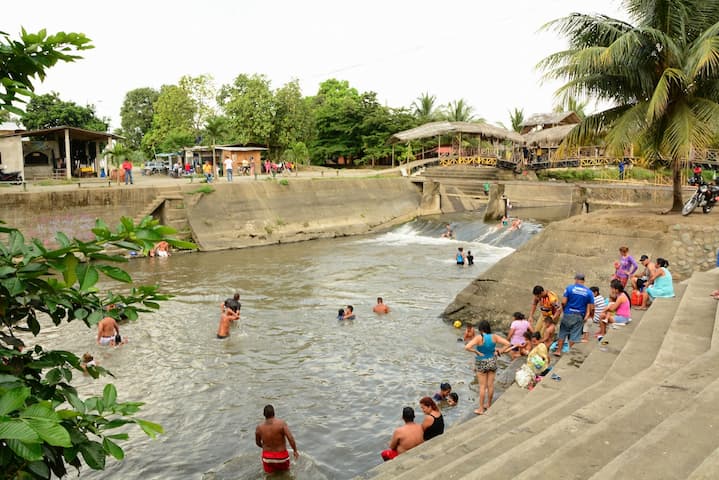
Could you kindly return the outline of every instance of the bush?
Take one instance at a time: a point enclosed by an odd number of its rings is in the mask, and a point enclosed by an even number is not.
[[[71,383],[74,371],[81,370],[80,359],[72,352],[45,350],[40,344],[26,352],[24,342],[13,334],[17,328],[24,327],[36,336],[41,332],[40,317],[48,317],[57,326],[77,319],[92,328],[105,316],[119,318],[121,314],[134,321],[140,313],[159,309],[159,302],[170,297],[158,292],[156,286],[133,286],[127,295],[110,292],[101,295],[96,286],[101,274],[120,283],[132,284],[131,275],[110,263],[126,262],[126,257],[104,253],[106,244],[126,250],[147,251],[161,239],[179,248],[195,248],[194,244],[166,237],[175,231],[146,216],[136,227],[129,218],[122,218],[120,226],[113,232],[99,219],[93,231],[95,239],[86,243],[59,232],[55,235],[59,248],[49,249],[38,239],[27,241],[19,230],[0,225],[0,306],[2,313],[0,331],[0,474],[3,478],[41,479],[66,476],[68,464],[79,470],[83,462],[92,469],[105,469],[106,456],[123,459],[125,453],[115,441],[128,439],[128,434],[117,429],[134,423],[152,438],[163,432],[162,426],[131,416],[140,410],[141,402],[118,402],[118,393],[112,384],[105,385],[102,396],[81,400]],[[93,378],[109,373],[100,367],[90,367],[86,369]],[[123,304],[122,311],[113,306]]]

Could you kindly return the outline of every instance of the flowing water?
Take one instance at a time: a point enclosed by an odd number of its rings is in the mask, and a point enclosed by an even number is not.
[[[130,343],[120,348],[100,348],[94,343],[95,333],[79,322],[44,329],[39,342],[48,347],[93,353],[100,364],[114,373],[120,401],[145,401],[139,417],[163,424],[165,434],[152,441],[133,428],[130,441],[122,443],[127,457],[121,462],[109,461],[106,472],[82,471],[81,478],[167,479],[264,479],[253,433],[266,403],[274,404],[278,416],[288,421],[301,453],[288,479],[343,479],[353,477],[381,463],[380,455],[400,421],[402,406],[414,406],[421,421],[418,399],[436,392],[441,381],[449,381],[461,398],[458,406],[443,409],[448,426],[471,416],[476,402],[476,386],[472,384],[472,355],[462,350],[461,332],[438,318],[446,306],[471,280],[537,232],[540,227],[528,222],[517,232],[482,223],[476,215],[464,215],[421,219],[379,234],[230,251],[134,260],[127,265],[136,283],[159,283],[163,291],[176,296],[160,309],[120,328]],[[228,340],[215,339],[221,302],[237,290],[242,294],[241,320]],[[75,380],[82,395],[101,394],[104,382],[81,376]],[[475,266],[462,268],[455,265],[454,255],[459,245],[474,253]],[[354,321],[336,322],[337,309],[352,304],[358,317]],[[381,317],[371,312],[377,296],[382,296],[391,308],[390,314]],[[448,220],[453,224],[457,240],[439,238]]]

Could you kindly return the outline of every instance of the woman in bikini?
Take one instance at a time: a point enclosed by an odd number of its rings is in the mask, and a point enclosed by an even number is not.
[[[475,362],[477,375],[479,386],[479,408],[474,411],[475,414],[482,415],[491,406],[493,397],[495,376],[496,376],[497,364],[498,345],[503,345],[505,350],[511,348],[510,342],[506,339],[500,336],[491,333],[491,328],[488,321],[483,320],[478,323],[479,334],[465,346],[465,350],[469,351],[475,354]],[[485,405],[485,398],[488,400]]]

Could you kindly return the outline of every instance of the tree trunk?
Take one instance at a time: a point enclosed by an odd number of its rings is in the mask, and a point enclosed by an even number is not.
[[[672,206],[670,211],[675,212],[681,212],[683,205],[682,195],[681,170],[681,160],[676,157],[672,163],[673,182],[672,185]]]

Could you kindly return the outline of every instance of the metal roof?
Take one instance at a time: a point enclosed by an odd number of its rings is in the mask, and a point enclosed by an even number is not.
[[[30,136],[43,136],[64,131],[68,129],[75,140],[97,140],[118,139],[124,139],[124,137],[114,134],[103,132],[99,132],[68,126],[61,126],[45,129],[24,131],[15,133],[1,134],[0,137],[6,137],[19,136],[23,137]]]

